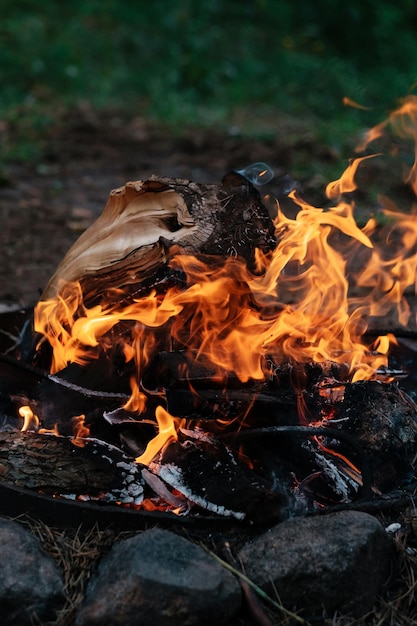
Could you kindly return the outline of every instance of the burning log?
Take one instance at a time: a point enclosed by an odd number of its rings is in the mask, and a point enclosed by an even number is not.
[[[58,294],[64,283],[80,281],[85,304],[98,301],[115,289],[123,289],[135,294],[144,281],[151,287],[159,269],[166,265],[170,248],[176,244],[185,253],[224,256],[241,256],[253,265],[255,246],[266,252],[275,246],[274,230],[271,219],[256,190],[245,178],[234,172],[224,177],[222,185],[203,185],[188,181],[154,177],[149,180],[128,183],[123,187],[113,191],[101,216],[77,241],[61,262],[45,289],[41,299],[46,300]]]
[[[267,411],[269,420],[279,421],[280,413],[287,424],[293,420],[297,423],[296,393],[291,383],[291,374],[292,368],[287,365],[277,368],[282,376],[282,380],[276,375],[272,382],[250,380],[243,384],[233,372],[215,367],[194,351],[171,351],[169,352],[160,352],[143,380],[144,386],[149,389],[163,388],[169,412],[177,416],[197,419],[231,421],[246,416],[246,421],[251,421],[251,416],[255,413],[255,418],[262,421],[262,413]],[[207,423],[204,428],[210,428]]]

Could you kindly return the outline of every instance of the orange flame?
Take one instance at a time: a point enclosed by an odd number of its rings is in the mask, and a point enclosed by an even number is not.
[[[85,415],[81,414],[72,418],[71,421],[73,428],[74,435],[71,440],[73,444],[79,447],[85,447],[85,438],[89,437],[90,433],[90,429],[85,425]]]
[[[26,432],[32,425],[36,430],[39,425],[39,418],[34,414],[32,410],[28,405],[23,405],[18,410],[19,415],[23,418],[24,422],[21,429],[21,432]]]
[[[368,110],[371,108],[369,107],[358,103],[347,96],[343,97],[343,105],[348,106],[362,110]]]
[[[149,443],[144,453],[135,459],[138,464],[148,465],[163,447],[169,442],[177,440],[177,431],[180,424],[183,420],[171,416],[169,412],[165,410],[161,405],[156,408],[155,414],[158,425],[158,433]]]
[[[178,348],[193,350],[197,359],[204,359],[219,369],[219,376],[231,371],[243,382],[265,379],[266,374],[265,357],[270,356],[278,363],[289,360],[303,363],[333,361],[349,365],[351,381],[374,378],[379,367],[386,365],[389,346],[396,338],[387,334],[376,340],[377,352],[363,341],[370,318],[393,319],[404,327],[415,318],[404,295],[417,289],[417,205],[413,204],[409,213],[402,212],[381,195],[380,203],[385,225],[380,225],[372,215],[362,228],[355,221],[355,202],[349,195],[355,191],[358,171],[377,155],[373,154],[354,159],[340,178],[327,186],[327,196],[335,205],[325,209],[314,207],[292,192],[290,197],[299,210],[295,218],[290,218],[278,207],[275,223],[277,244],[273,252],[266,254],[256,251],[256,273],[251,273],[240,258],[228,258],[220,268],[217,259],[212,263],[179,251],[171,258],[170,266],[186,274],[187,288],[171,287],[164,294],[153,290],[148,295],[120,305],[111,300],[89,308],[84,304],[81,285],[72,283],[62,285],[58,298],[39,303],[35,310],[35,330],[47,339],[53,350],[52,372],[56,372],[71,362],[84,363],[109,348],[108,334],[119,322],[129,322],[130,332],[111,340],[121,345],[126,361],[135,361],[136,371],[131,383],[132,396],[124,408],[142,413],[146,410],[146,394],[139,388],[143,371],[161,347],[167,349],[172,341]],[[389,130],[402,139],[406,138],[414,141],[414,162],[405,173],[405,181],[417,193],[417,98],[411,96],[383,123],[367,133],[366,145],[380,138]],[[176,421],[160,406],[156,413],[159,429],[156,443],[136,460],[147,465],[166,440],[176,437]]]
[[[40,433],[38,434],[43,434],[50,435],[58,437],[60,436],[58,425],[59,424],[55,424],[53,428],[40,428],[38,432]]]

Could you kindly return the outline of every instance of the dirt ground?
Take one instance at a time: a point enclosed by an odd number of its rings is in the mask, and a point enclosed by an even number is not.
[[[40,164],[9,164],[0,194],[0,305],[15,304],[26,306],[35,303],[51,275],[68,249],[81,233],[102,212],[110,191],[132,180],[145,179],[153,174],[171,177],[179,177],[200,182],[220,182],[224,174],[233,169],[241,169],[254,162],[263,161],[272,166],[278,178],[290,173],[294,158],[309,154],[319,160],[335,160],[336,156],[326,147],[313,144],[307,133],[295,147],[289,145],[288,136],[277,130],[276,136],[264,140],[244,138],[236,127],[224,131],[202,130],[188,130],[174,136],[155,124],[141,118],[124,120],[115,113],[77,110],[67,114],[46,138],[46,152]],[[294,133],[287,125],[288,134]]]

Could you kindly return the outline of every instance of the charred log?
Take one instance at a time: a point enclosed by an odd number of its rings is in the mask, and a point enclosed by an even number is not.
[[[92,499],[100,494],[120,491],[124,486],[125,473],[127,468],[133,473],[135,469],[131,460],[116,449],[96,442],[83,443],[83,447],[74,444],[74,439],[16,432],[10,433],[1,432],[0,437],[0,471],[2,482],[55,495],[86,494]]]
[[[197,432],[183,432],[181,440],[169,444],[149,466],[150,470],[158,476],[172,488],[182,494],[192,503],[210,512],[228,517],[260,523],[266,523],[287,517],[288,513],[288,499],[281,487],[274,490],[270,484],[246,465],[226,446],[206,433]]]
[[[346,386],[343,402],[339,405],[338,418],[344,420],[344,430],[354,436],[371,458],[375,483],[380,490],[385,491],[395,486],[400,478],[405,479],[414,473],[413,464],[416,451],[417,437],[417,407],[412,399],[395,384],[382,384],[377,381],[360,381]]]
[[[362,483],[361,496],[365,499],[371,497],[372,491],[372,483],[373,477],[368,457],[356,439],[347,433],[334,428],[302,426],[298,425],[286,425],[284,426],[276,426],[256,428],[250,428],[232,433],[227,433],[219,437],[223,440],[233,442],[258,439],[270,439],[271,437],[281,437],[287,435],[297,439],[301,438],[308,442],[312,436],[340,441],[350,448],[361,469]],[[316,451],[312,453],[312,460],[316,460],[315,458],[319,450],[320,446],[316,446]],[[286,456],[282,450],[281,455],[284,459]],[[297,463],[294,463],[294,471],[296,471]],[[297,465],[301,468],[301,462]]]
[[[349,371],[347,366],[333,362],[296,364],[285,362],[281,364],[276,363],[269,357],[264,360],[265,378],[257,381],[251,380],[243,384],[234,373],[215,367],[202,356],[192,351],[177,350],[168,352],[160,352],[142,381],[145,388],[150,390],[163,389],[170,413],[177,416],[195,419],[210,419],[233,420],[237,418],[244,418],[245,423],[259,426],[265,423],[277,425],[299,424],[299,408],[300,394],[308,396],[315,385],[329,379],[334,386],[337,381],[347,381]]]
[[[60,291],[63,282],[80,281],[86,305],[114,289],[125,288],[134,292],[142,282],[156,276],[159,269],[167,264],[167,250],[175,244],[186,254],[206,254],[220,256],[241,256],[252,266],[255,246],[266,252],[275,246],[273,223],[255,188],[240,175],[232,173],[224,178],[222,185],[203,185],[188,181],[159,178],[129,183],[111,193],[102,215],[78,240],[64,258],[49,282],[42,296],[43,300],[53,297]]]

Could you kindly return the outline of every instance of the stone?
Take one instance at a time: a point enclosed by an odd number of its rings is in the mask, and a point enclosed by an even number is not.
[[[243,547],[238,556],[244,566],[247,576],[274,598],[277,592],[282,606],[293,611],[301,611],[301,615],[309,620],[332,616],[336,612],[358,618],[371,610],[390,573],[393,546],[382,526],[373,516],[361,512],[347,511],[314,517],[293,518],[275,526]]]
[[[15,522],[0,517],[0,623],[4,626],[21,626],[42,623],[55,620],[57,609],[61,608],[65,601],[64,585],[58,568],[54,560],[43,551],[37,539],[28,531]]]
[[[139,624],[143,626],[199,626],[228,623],[241,607],[241,592],[239,583],[231,573],[224,568],[201,548],[172,532],[159,529],[152,529],[115,543],[108,555],[103,558],[88,585],[85,599],[76,620],[76,626],[89,626],[106,624],[106,626],[131,626]]]

